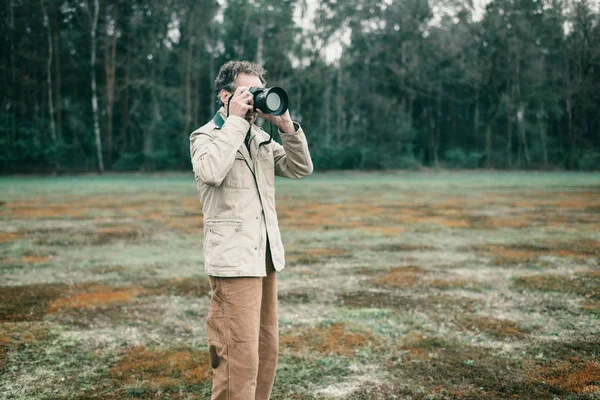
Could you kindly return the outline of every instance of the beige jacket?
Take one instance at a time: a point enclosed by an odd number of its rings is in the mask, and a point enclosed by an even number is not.
[[[237,116],[226,117],[222,107],[213,120],[190,134],[190,147],[192,163],[204,217],[204,241],[205,271],[208,275],[225,277],[238,276],[266,276],[265,259],[268,238],[274,266],[278,272],[285,266],[284,251],[279,229],[275,205],[274,175],[297,179],[305,177],[312,173],[313,167],[305,135],[298,123],[294,122],[295,133],[279,132],[283,146],[274,141],[264,144],[270,137],[265,131]],[[244,142],[247,132],[251,127],[250,153]]]

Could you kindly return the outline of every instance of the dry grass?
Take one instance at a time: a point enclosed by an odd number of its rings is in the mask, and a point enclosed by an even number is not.
[[[598,330],[600,273],[597,266],[600,255],[600,192],[597,178],[570,174],[546,177],[549,186],[539,184],[539,174],[480,174],[476,183],[470,174],[417,174],[407,179],[402,173],[386,175],[318,176],[302,182],[279,181],[277,203],[289,269],[280,274],[281,362],[273,399],[429,399],[550,399],[589,400],[600,396]],[[140,398],[166,398],[184,400],[209,397],[211,379],[203,320],[208,312],[210,289],[202,270],[202,217],[195,187],[189,178],[133,177],[79,178],[85,188],[44,177],[44,187],[23,181],[8,191],[0,210],[4,232],[0,233],[4,286],[0,288],[0,392],[16,397],[44,398],[46,392],[57,398],[113,400]],[[580,187],[572,179],[584,180]]]
[[[414,287],[425,273],[422,269],[417,266],[409,266],[405,267],[392,268],[389,272],[377,275],[371,279],[371,283],[375,286],[398,288],[407,288]]]
[[[48,303],[52,300],[59,297],[68,290],[69,286],[62,284],[36,284],[11,287],[0,287],[0,322],[8,322],[29,321],[42,320],[46,312]]]
[[[0,235],[0,243],[6,243],[13,242],[20,239],[24,236],[23,233],[19,232],[1,232]]]
[[[536,262],[540,256],[548,256],[569,257],[578,260],[584,260],[591,257],[600,257],[600,242],[589,239],[580,239],[582,240],[560,241],[553,241],[540,244],[513,244],[509,245],[493,244],[480,245],[472,247],[479,255],[492,257],[496,265],[510,265]]]
[[[377,345],[378,341],[371,332],[362,330],[358,331],[349,330],[347,326],[343,323],[337,323],[327,326],[317,326],[303,329],[297,333],[281,335],[280,340],[280,348],[294,352],[316,352],[324,354],[333,354],[342,355],[348,357],[354,357],[357,351],[365,347],[372,347]]]
[[[560,292],[576,294],[589,298],[600,299],[600,274],[596,271],[589,271],[573,275],[564,275],[550,274],[526,276],[516,278],[514,282],[516,286],[524,289],[549,292]]]
[[[529,332],[516,322],[504,319],[498,319],[493,317],[469,314],[462,314],[454,318],[454,322],[460,327],[466,329],[477,332],[481,332],[492,336],[497,339],[503,340],[509,338],[521,338]]]
[[[178,348],[150,349],[141,345],[126,349],[119,357],[116,363],[110,370],[112,379],[122,385],[138,385],[147,386],[153,390],[159,389],[164,391],[177,393],[183,385],[201,385],[211,381],[212,375],[208,352],[190,348]]]
[[[347,258],[351,257],[346,250],[337,248],[320,248],[298,249],[291,248],[286,251],[286,262],[291,264],[313,264],[325,262],[332,259]]]
[[[585,301],[582,306],[584,310],[595,314],[600,315],[600,300],[591,300],[589,301]]]
[[[343,292],[338,294],[338,303],[346,307],[355,308],[366,308],[371,309],[376,308],[391,309],[402,312],[420,311],[434,315],[441,313],[460,311],[474,312],[483,307],[484,303],[482,300],[466,297],[447,295],[430,295],[422,296],[401,294],[393,292],[371,291],[358,291],[354,292]]]
[[[541,366],[532,373],[532,377],[537,380],[545,382],[548,386],[564,392],[579,394],[591,394],[600,392],[600,364],[595,360],[585,360],[578,356],[573,356],[564,361],[556,362]]]
[[[91,308],[102,307],[117,303],[125,303],[144,293],[143,288],[116,288],[103,285],[94,285],[85,288],[86,292],[81,292],[69,293],[67,296],[51,300],[48,304],[47,313],[53,313],[68,309]]]
[[[50,331],[47,326],[39,323],[28,323],[21,322],[17,323],[9,322],[0,322],[0,375],[7,361],[7,353],[10,351],[18,351],[22,348],[34,344],[38,344],[46,341],[52,336]]]
[[[465,289],[475,291],[483,291],[484,287],[481,283],[473,279],[467,278],[455,278],[447,279],[433,278],[429,283],[432,287],[443,290],[461,289]]]
[[[82,309],[92,311],[130,302],[139,297],[154,295],[168,295],[198,297],[207,296],[210,290],[207,278],[204,276],[196,277],[180,277],[160,279],[148,279],[141,281],[139,286],[118,287],[96,282],[89,282],[75,285],[53,284],[40,284],[4,287],[0,287],[0,322],[7,321],[29,321],[42,320],[46,314],[62,312],[63,313]],[[120,271],[120,267],[115,270]]]

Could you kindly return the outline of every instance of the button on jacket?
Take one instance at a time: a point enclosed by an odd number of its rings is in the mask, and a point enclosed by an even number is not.
[[[276,213],[274,175],[297,179],[305,177],[312,173],[313,167],[305,135],[298,123],[294,122],[295,133],[279,132],[283,146],[274,141],[268,142],[269,136],[265,131],[237,116],[226,117],[222,107],[213,120],[190,134],[190,149],[193,168],[204,217],[204,243],[205,271],[208,275],[225,277],[240,276],[266,276],[265,260],[267,243],[269,243],[274,267],[278,272],[285,267],[284,252]],[[250,128],[249,147],[243,143]]]

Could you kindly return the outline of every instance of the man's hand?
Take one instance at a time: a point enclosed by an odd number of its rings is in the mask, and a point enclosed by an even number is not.
[[[295,129],[288,110],[284,114],[277,116],[272,115],[263,113],[261,110],[257,109],[256,111],[260,116],[274,125],[282,132],[287,133],[294,133]]]
[[[248,91],[248,87],[241,86],[237,88],[232,97],[229,98],[229,115],[235,115],[245,119],[247,114],[253,112],[254,105],[253,99],[253,95]]]

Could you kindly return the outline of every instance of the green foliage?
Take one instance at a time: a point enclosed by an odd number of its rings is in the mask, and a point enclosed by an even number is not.
[[[446,151],[444,155],[446,163],[449,168],[478,168],[480,165],[484,157],[484,153],[472,151],[467,153],[462,148],[456,148]]]
[[[586,171],[597,170],[600,165],[600,151],[592,149],[588,149],[582,151],[577,160],[577,165],[578,169]]]
[[[216,111],[212,83],[221,64],[234,58],[261,62],[266,67],[268,83],[285,87],[290,95],[292,117],[302,122],[317,169],[412,169],[429,166],[456,168],[561,168],[587,170],[599,169],[600,139],[600,57],[600,12],[587,0],[568,5],[557,0],[490,0],[484,10],[477,10],[468,2],[455,2],[440,8],[421,0],[400,1],[368,0],[307,2],[298,0],[233,0],[225,2],[178,0],[166,2],[115,2],[100,0],[100,13],[96,35],[96,65],[90,67],[92,2],[46,1],[44,9],[34,0],[13,0],[0,11],[0,33],[5,40],[0,62],[3,90],[0,107],[0,169],[2,173],[92,171],[99,167],[93,123],[91,71],[96,72],[101,149],[107,170],[123,171],[190,170],[188,135],[208,121]],[[50,131],[53,122],[57,139]]]
[[[144,158],[142,153],[123,153],[113,164],[113,169],[117,171],[130,171],[139,170],[143,163]]]

